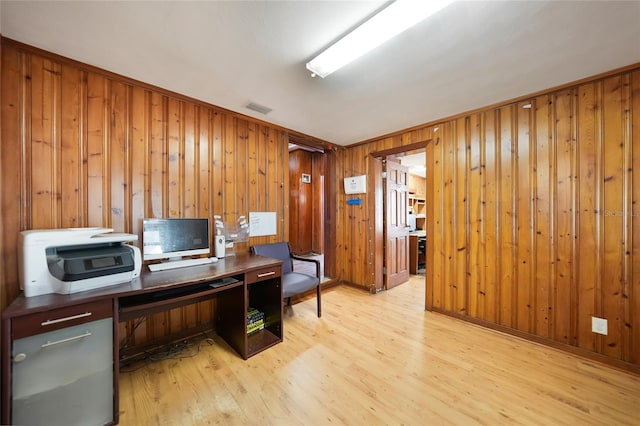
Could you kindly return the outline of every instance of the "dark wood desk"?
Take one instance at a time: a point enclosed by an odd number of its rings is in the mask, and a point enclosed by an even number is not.
[[[141,317],[165,310],[217,297],[219,303],[215,323],[211,325],[224,340],[245,359],[282,341],[282,306],[281,261],[274,259],[242,254],[221,259],[216,263],[151,273],[144,265],[142,275],[131,282],[69,295],[50,294],[27,298],[20,296],[2,312],[1,370],[2,374],[2,410],[0,422],[4,424],[12,424],[13,385],[12,362],[31,362],[24,353],[14,361],[13,347],[16,340],[57,332],[77,326],[87,327],[98,320],[112,319],[113,353],[113,418],[106,424],[118,424],[118,365],[120,357],[119,348],[118,323],[133,318]],[[247,311],[249,306],[263,311],[268,319],[263,330],[247,336]],[[64,343],[78,339],[74,337],[53,343]],[[52,344],[47,341],[42,347]],[[227,285],[215,287],[223,282]]]

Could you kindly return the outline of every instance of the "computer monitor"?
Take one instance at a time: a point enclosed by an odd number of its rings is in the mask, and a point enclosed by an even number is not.
[[[166,259],[175,260],[185,257],[210,253],[209,238],[209,218],[144,218],[143,223],[143,260],[149,260]]]

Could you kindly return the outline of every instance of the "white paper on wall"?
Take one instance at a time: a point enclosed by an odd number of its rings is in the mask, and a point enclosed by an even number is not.
[[[273,235],[277,234],[276,212],[249,212],[249,236],[253,237]]]

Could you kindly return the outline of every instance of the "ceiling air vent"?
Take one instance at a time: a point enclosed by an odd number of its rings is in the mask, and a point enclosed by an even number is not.
[[[246,108],[257,112],[265,115],[272,111],[272,109],[268,107],[252,102],[250,102],[245,106]]]

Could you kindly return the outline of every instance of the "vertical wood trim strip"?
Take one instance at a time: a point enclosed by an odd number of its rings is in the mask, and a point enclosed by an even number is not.
[[[478,315],[478,302],[483,266],[483,250],[481,246],[482,208],[482,192],[481,181],[482,177],[481,146],[479,134],[480,126],[480,116],[476,113],[467,120],[466,141],[468,153],[468,163],[467,172],[468,176],[467,203],[468,226],[467,231],[467,257],[466,262],[468,270],[467,300],[467,314],[474,317]]]
[[[510,199],[511,203],[510,208],[511,215],[510,238],[510,246],[512,263],[511,268],[510,290],[511,298],[510,304],[511,308],[510,317],[510,325],[518,329],[518,301],[519,297],[518,280],[518,261],[520,253],[520,248],[518,242],[518,230],[521,225],[518,201],[520,189],[518,184],[519,174],[519,164],[518,160],[519,154],[518,138],[519,134],[519,120],[518,105],[514,104],[509,108],[510,122],[510,160],[511,158]]]
[[[496,258],[496,274],[497,280],[495,290],[495,295],[494,306],[491,307],[494,312],[497,323],[504,325],[504,315],[502,311],[503,284],[504,282],[503,266],[501,253],[503,248],[503,235],[504,231],[502,226],[503,218],[502,214],[503,192],[502,183],[503,179],[502,162],[502,126],[501,111],[497,110],[495,117],[495,141],[496,157],[495,161],[496,167],[496,245],[497,249]]]
[[[434,175],[436,166],[434,152],[434,140],[427,143],[425,156],[427,173],[425,185],[426,191],[426,203],[427,201],[426,211],[427,215],[426,224],[427,235],[433,236],[426,239],[426,244],[427,252],[425,261],[427,271],[425,281],[425,310],[431,310],[434,306],[434,300],[433,300],[435,280],[434,262],[435,256],[435,242],[434,244],[435,229],[434,218],[436,209],[434,204],[437,202],[434,192]]]
[[[571,264],[572,230],[571,206],[572,192],[572,136],[571,132],[572,122],[572,95],[570,91],[564,91],[555,95],[553,120],[555,145],[554,154],[554,164],[555,176],[553,180],[555,190],[554,201],[555,231],[553,235],[555,243],[553,260],[555,269],[553,297],[551,315],[553,321],[552,336],[559,341],[566,343],[570,338],[570,320],[573,309],[570,305],[571,301]]]
[[[538,222],[537,218],[538,202],[537,193],[538,183],[537,179],[538,175],[537,171],[538,165],[536,148],[538,139],[537,107],[537,99],[530,100],[529,119],[529,151],[530,161],[529,159],[530,187],[529,195],[530,201],[530,225],[531,263],[529,286],[529,321],[528,332],[534,334],[536,327],[536,313],[538,309],[536,302],[536,267],[538,264],[538,250],[537,237]]]
[[[52,165],[51,169],[52,173],[51,201],[52,211],[52,218],[51,222],[56,227],[62,227],[62,204],[61,200],[62,190],[62,168],[63,164],[62,159],[61,123],[62,119],[61,102],[61,85],[60,78],[61,72],[60,65],[52,62],[48,70],[51,81],[51,131]]]
[[[619,322],[621,338],[620,345],[621,358],[628,361],[631,357],[631,336],[629,324],[631,324],[631,312],[630,299],[632,276],[633,220],[633,196],[633,161],[632,121],[631,116],[632,97],[630,75],[626,74],[621,77],[622,81],[622,100],[621,104],[622,112],[622,136],[624,149],[623,170],[623,264],[623,279],[621,291],[622,317]]]
[[[31,142],[32,138],[32,114],[30,113],[33,109],[32,102],[32,75],[31,56],[21,52],[19,55],[22,73],[21,85],[22,89],[21,94],[20,114],[21,116],[21,173],[20,180],[22,184],[21,191],[24,196],[21,204],[20,225],[20,230],[33,229],[32,224],[31,215],[29,209],[32,204],[33,197],[31,189],[32,188],[31,167],[30,160],[32,156]]]
[[[107,226],[112,226],[111,213],[110,215],[111,206],[111,202],[110,198],[111,190],[110,180],[108,178],[111,167],[110,143],[112,134],[111,127],[111,122],[113,114],[112,97],[112,82],[108,79],[103,79],[103,96],[106,101],[103,115],[102,152],[102,193],[101,208],[102,218],[101,222],[107,224]]]
[[[133,128],[131,120],[131,109],[132,87],[125,85],[124,88],[125,98],[123,103],[124,107],[123,115],[124,125],[123,134],[124,132],[124,158],[125,162],[124,167],[124,179],[121,183],[124,195],[123,204],[123,216],[122,220],[124,232],[131,232],[133,229],[133,222],[134,218],[133,214],[132,203],[133,196],[132,192],[133,170],[133,149],[132,136]]]
[[[568,329],[570,334],[568,342],[573,346],[577,346],[578,336],[578,319],[579,315],[578,308],[578,293],[579,285],[578,281],[580,260],[578,256],[578,238],[580,214],[579,197],[579,181],[580,171],[579,167],[580,163],[579,151],[577,133],[578,135],[578,102],[579,96],[578,87],[571,89],[571,162],[571,204],[570,216],[571,222],[571,232],[570,239],[571,255],[570,259],[571,263],[570,298],[570,321]]]
[[[557,338],[555,331],[556,323],[557,266],[558,253],[557,244],[557,222],[558,218],[557,209],[557,184],[558,180],[557,159],[558,140],[556,120],[557,114],[557,94],[549,98],[553,100],[548,112],[549,152],[549,159],[550,173],[548,190],[549,198],[549,207],[550,219],[549,223],[550,249],[550,266],[549,283],[547,297],[547,308],[548,326],[547,335],[553,339]]]
[[[469,269],[468,264],[468,236],[469,230],[468,201],[468,185],[467,170],[469,169],[468,162],[467,135],[468,116],[458,120],[455,132],[456,149],[455,180],[456,196],[455,200],[457,207],[457,221],[455,222],[456,232],[455,246],[456,266],[455,271],[456,275],[455,284],[455,303],[457,312],[464,315],[468,315],[468,273]]]
[[[596,103],[595,107],[596,115],[595,123],[596,145],[596,186],[596,202],[597,244],[596,261],[598,274],[594,294],[595,299],[594,304],[594,316],[602,317],[603,307],[602,286],[603,272],[602,268],[604,256],[604,240],[603,236],[604,226],[604,199],[603,195],[604,181],[604,159],[603,110],[604,86],[601,81],[596,84]],[[601,354],[604,342],[600,335],[595,335],[595,350]]]
[[[80,73],[80,94],[79,128],[80,142],[79,151],[80,158],[79,189],[79,209],[80,213],[78,226],[85,227],[88,223],[88,194],[89,190],[88,167],[89,160],[88,141],[88,95],[89,91],[88,84],[88,75],[83,69]]]
[[[624,324],[630,334],[629,343],[629,356],[628,361],[636,365],[640,362],[640,235],[640,169],[640,149],[634,146],[640,139],[640,71],[636,71],[631,74],[631,114],[630,118],[631,128],[631,137],[632,173],[633,179],[631,183],[632,200],[631,205],[632,212],[631,219],[631,232],[632,260],[630,272],[632,279],[628,294],[629,306],[629,315],[628,322]]]
[[[439,308],[444,308],[443,296],[444,288],[444,231],[445,226],[443,213],[445,200],[444,199],[444,150],[442,134],[442,126],[436,137],[433,149],[434,155],[433,173],[434,211],[433,221],[434,225],[433,240],[441,241],[443,243],[434,246],[433,273],[434,277],[433,294],[433,305]]]
[[[603,127],[606,147],[604,155],[604,201],[605,213],[603,238],[604,246],[604,278],[602,284],[602,298],[603,318],[608,319],[608,334],[602,337],[604,341],[603,352],[608,356],[618,358],[620,354],[620,323],[622,315],[621,291],[623,282],[624,249],[623,244],[624,231],[623,226],[623,204],[624,196],[623,192],[624,174],[622,167],[624,160],[624,144],[622,130],[623,110],[622,112],[623,96],[622,80],[620,76],[615,76],[604,80],[604,87],[603,112],[605,118]]]

